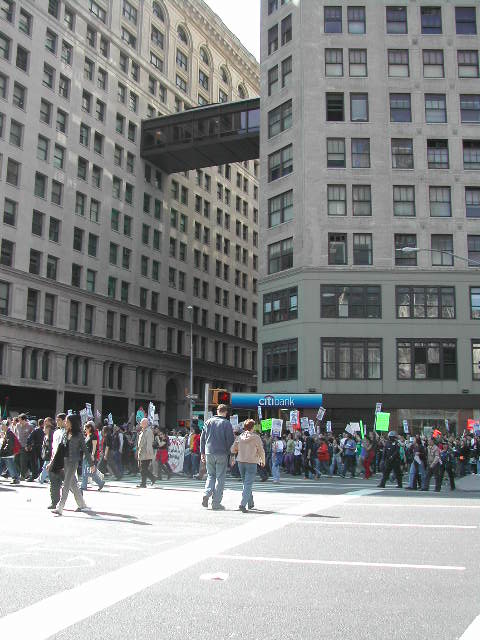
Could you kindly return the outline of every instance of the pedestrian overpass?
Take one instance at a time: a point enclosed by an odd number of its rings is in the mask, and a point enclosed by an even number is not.
[[[170,115],[149,119],[142,121],[140,156],[168,174],[259,158],[260,104],[260,98],[253,98],[229,103],[222,103],[194,108]]]

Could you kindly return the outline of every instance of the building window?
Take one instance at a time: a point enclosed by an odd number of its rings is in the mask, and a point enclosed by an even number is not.
[[[454,266],[453,245],[453,236],[445,234],[436,234],[431,236],[431,248],[432,266]]]
[[[263,344],[263,382],[271,382],[291,380],[296,380],[298,376],[298,339],[288,341],[267,343]]]
[[[343,77],[343,49],[325,49],[325,75],[329,77]]]
[[[321,285],[321,318],[381,318],[381,290],[380,286],[327,285]]]
[[[263,324],[267,325],[290,320],[297,319],[298,311],[298,293],[297,286],[272,293],[264,294],[263,299]]]
[[[329,233],[328,238],[328,263],[331,265],[347,265],[347,234],[341,233]]]
[[[268,134],[270,138],[288,129],[292,126],[292,100],[289,100],[268,113]]]
[[[474,50],[460,50],[457,52],[458,72],[458,76],[461,78],[479,78],[479,62],[478,51]]]
[[[464,169],[475,170],[480,170],[480,140],[463,140],[463,157]]]
[[[349,34],[366,34],[366,22],[365,7],[348,7],[347,11],[348,29]]]
[[[12,267],[14,259],[14,243],[4,238],[2,238],[0,246],[0,265]]]
[[[55,325],[54,324],[55,306],[55,296],[49,293],[45,294],[44,318],[44,324],[51,326]]]
[[[372,216],[371,185],[352,185],[352,200],[353,216]]]
[[[414,286],[397,286],[395,290],[396,292],[396,317],[402,319],[455,319],[455,291],[454,287],[436,287]]]
[[[281,70],[282,88],[290,86],[292,75],[292,56],[290,56],[283,60],[281,64]]]
[[[480,218],[480,187],[465,187],[466,218]]]
[[[351,143],[351,154],[352,168],[370,168],[370,140],[366,138],[364,139],[358,139],[352,138]]]
[[[378,380],[382,378],[382,341],[378,339],[360,339],[342,338],[329,339],[323,338],[322,343],[322,379],[354,380]]]
[[[430,216],[433,217],[451,217],[451,187],[441,187],[429,186],[429,194]],[[480,189],[479,194],[480,196]]]
[[[420,7],[421,19],[421,34],[433,35],[442,33],[442,24],[441,7]]]
[[[327,122],[337,122],[345,120],[344,105],[344,93],[326,93],[326,118]]]
[[[434,380],[438,379],[451,380],[457,380],[457,367],[456,340],[431,340],[427,339],[417,340],[410,340],[398,339],[397,344],[397,379]]]
[[[353,233],[353,263],[356,265],[372,265],[373,261],[373,243],[372,234],[357,234]]]
[[[395,216],[408,216],[412,217],[416,215],[415,204],[415,186],[402,186],[393,186],[393,212]]]
[[[404,6],[388,6],[386,9],[386,29],[388,34],[408,34],[407,13],[407,8]]]
[[[448,140],[427,140],[427,156],[428,168],[433,169],[449,169],[449,159]]]
[[[293,267],[293,238],[288,238],[281,241],[268,245],[268,273],[271,274],[279,272]]]
[[[281,25],[281,44],[282,46],[286,44],[292,40],[292,14],[290,14],[283,19],[282,18]]]
[[[273,25],[268,31],[267,37],[268,45],[268,56],[278,50],[278,24]]]
[[[9,311],[10,285],[6,282],[0,281],[0,315],[4,315],[4,316],[8,315]]]
[[[268,200],[268,205],[269,227],[273,227],[293,219],[293,191],[290,190]]]
[[[417,253],[415,252],[408,253],[401,250],[406,247],[411,248],[417,248],[417,238],[416,234],[395,234],[394,238],[395,260],[395,266],[417,266]]]
[[[121,38],[126,44],[135,49],[136,47],[136,42],[137,42],[136,38],[129,30],[124,27],[121,27]]]
[[[4,202],[3,223],[10,226],[16,226],[17,217],[18,203],[10,199],[5,198]]]
[[[367,93],[350,93],[350,117],[352,122],[367,122],[369,118],[368,95]]]
[[[412,122],[411,103],[411,94],[390,94],[390,122]]]
[[[388,49],[388,73],[389,77],[409,77],[409,53],[408,49]]]
[[[293,147],[291,144],[268,156],[268,181],[271,182],[283,176],[287,175],[293,171]]]
[[[328,215],[343,216],[347,215],[346,206],[346,185],[327,185]]]
[[[460,103],[461,119],[462,123],[480,123],[480,94],[473,95],[461,94],[460,97]]]
[[[480,267],[480,235],[467,235],[467,243],[469,263],[468,264],[469,267]]]
[[[345,138],[327,138],[327,168],[345,168],[346,164],[345,155],[346,157],[345,148]]]
[[[425,94],[425,115],[427,123],[443,123],[447,122],[447,115],[446,98],[445,94]]]
[[[441,50],[423,50],[423,74],[425,78],[444,78],[444,52]]]
[[[28,70],[29,58],[29,51],[28,51],[19,45],[17,45],[16,60],[16,67],[25,72],[29,71]]]
[[[36,275],[40,275],[42,254],[38,251],[30,249],[29,272],[30,273]]]
[[[36,322],[38,315],[39,292],[32,289],[28,289],[27,296],[27,304],[26,319],[32,322]]]
[[[395,169],[414,169],[413,144],[413,139],[391,139],[392,159],[392,167]]]
[[[480,320],[480,287],[470,287],[470,310],[471,318],[476,320]],[[0,283],[0,301],[1,299],[1,286],[6,283]]]
[[[473,340],[471,344],[472,352],[472,380],[480,380],[480,342],[477,340]]]
[[[41,102],[40,111],[40,121],[50,126],[52,110],[52,104],[43,99],[42,98]]]
[[[324,6],[324,33],[342,33],[342,7],[338,7]]]
[[[456,33],[462,35],[474,35],[477,33],[476,16],[476,7],[455,7]]]

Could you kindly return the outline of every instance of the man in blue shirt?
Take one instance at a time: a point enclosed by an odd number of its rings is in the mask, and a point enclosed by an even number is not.
[[[211,496],[212,498],[212,510],[225,510],[225,508],[221,503],[223,495],[226,474],[230,450],[234,442],[234,436],[232,426],[230,422],[226,417],[228,410],[226,405],[220,404],[217,409],[217,415],[207,420],[202,431],[200,443],[200,450],[202,462],[206,462],[207,478],[202,503],[203,507],[208,508],[208,503]]]

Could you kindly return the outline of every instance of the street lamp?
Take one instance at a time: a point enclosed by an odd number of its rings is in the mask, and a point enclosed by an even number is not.
[[[190,326],[190,374],[189,397],[189,413],[190,425],[192,425],[193,411],[193,306],[189,305],[186,310],[189,312]]]
[[[444,254],[468,263],[470,265],[480,266],[480,261],[469,258],[455,254],[455,253],[439,249],[433,249],[413,247],[408,247],[408,246],[395,249],[398,251],[406,254],[411,253],[425,252],[434,253],[439,253]]]

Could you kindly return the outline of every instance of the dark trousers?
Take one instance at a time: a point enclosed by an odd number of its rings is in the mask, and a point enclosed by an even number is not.
[[[401,488],[402,486],[402,478],[401,465],[399,460],[393,461],[388,461],[388,459],[385,463],[382,479],[379,485],[380,487],[384,488],[387,480],[392,472],[393,471],[395,475],[397,482],[397,486]]]
[[[32,447],[32,449],[30,452],[30,464],[32,476],[34,478],[38,477],[42,466],[41,453],[41,448]]]
[[[356,463],[356,455],[345,455],[344,458],[344,464],[342,476],[345,477],[348,472],[350,472],[352,477],[355,477]]]
[[[433,468],[429,466],[426,471],[426,475],[423,490],[429,490],[430,481],[433,475],[435,478],[435,491],[439,492],[441,488],[441,483],[442,465],[437,463]]]
[[[452,465],[449,465],[445,467],[445,465],[441,465],[441,469],[439,475],[440,475],[440,479],[439,483],[441,488],[443,477],[445,472],[447,473],[449,477],[450,485],[451,490],[455,490],[455,476],[454,471]]]
[[[152,460],[139,460],[140,465],[141,481],[141,486],[146,487],[147,478],[154,482],[156,479],[152,472],[148,469]]]
[[[28,467],[29,453],[23,447],[15,457],[15,462],[19,471],[21,478],[24,479],[28,472]]]
[[[301,471],[301,467],[302,457],[299,455],[295,456],[294,457],[294,475],[300,475]]]
[[[103,454],[98,465],[98,469],[104,474],[108,467],[109,472],[116,477],[117,480],[121,480],[121,476],[116,466],[112,454],[106,460]]]
[[[55,506],[59,503],[60,499],[61,488],[63,479],[63,470],[58,473],[50,471],[49,470],[50,488],[51,504],[55,505]]]
[[[269,476],[268,472],[265,467],[261,467],[260,465],[257,465],[257,471],[262,481],[266,481],[267,480]]]

